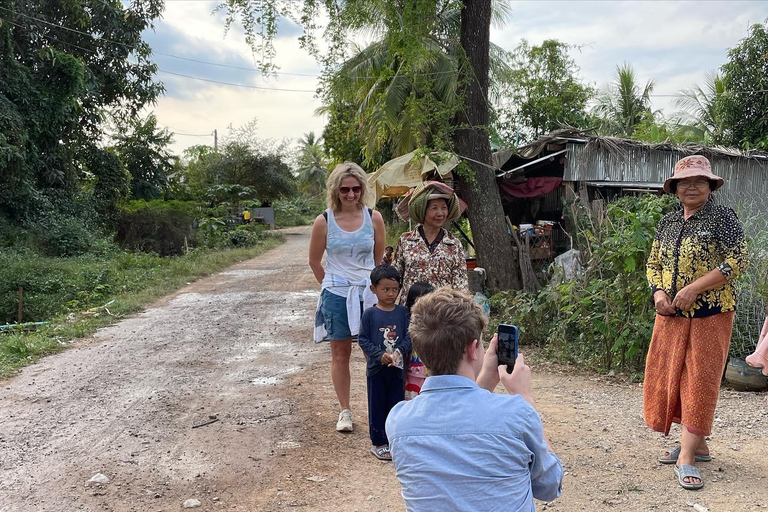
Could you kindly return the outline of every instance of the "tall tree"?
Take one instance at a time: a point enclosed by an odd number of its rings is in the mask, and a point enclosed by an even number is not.
[[[768,19],[762,24],[755,24],[750,28],[748,37],[742,40],[739,45],[728,51],[728,62],[722,66],[723,80],[726,92],[723,99],[723,112],[726,128],[723,141],[729,145],[739,147],[768,149]]]
[[[512,75],[502,97],[497,130],[508,143],[519,145],[534,139],[543,134],[561,128],[565,125],[580,128],[588,128],[587,102],[595,93],[592,88],[582,83],[578,77],[579,69],[568,53],[572,46],[556,40],[546,40],[540,45],[532,46],[524,39],[514,51],[514,60],[512,66]]]
[[[488,286],[493,291],[515,288],[520,288],[519,269],[515,266],[494,170],[490,165],[491,153],[488,133],[489,121],[489,52],[491,13],[491,0],[465,0],[461,15],[461,45],[465,55],[467,65],[462,67],[462,73],[469,78],[462,81],[461,93],[464,99],[463,106],[457,117],[460,128],[454,133],[454,145],[457,153],[466,158],[472,172],[470,176],[460,175],[459,181],[462,194],[469,206],[468,213],[477,250],[478,262],[487,272]]]
[[[303,190],[311,195],[315,195],[319,194],[325,190],[325,178],[328,169],[324,152],[319,139],[316,139],[314,132],[310,132],[303,137],[299,139],[299,154],[297,160],[299,176],[299,182]]]
[[[281,15],[299,21],[308,33],[317,28],[316,21],[321,5],[328,10],[329,24],[324,33],[330,47],[322,59],[331,74],[339,63],[347,61],[347,35],[352,31],[365,28],[378,37],[393,28],[397,37],[390,40],[391,50],[377,53],[388,58],[370,61],[379,65],[382,73],[366,75],[378,80],[369,90],[373,94],[366,103],[373,106],[372,117],[381,121],[385,142],[392,133],[402,139],[406,132],[387,132],[397,124],[427,127],[433,138],[431,146],[439,148],[448,137],[459,155],[468,159],[467,174],[460,179],[461,190],[470,204],[470,216],[479,261],[487,269],[491,290],[518,287],[518,277],[512,258],[498,257],[511,252],[494,172],[490,167],[489,120],[489,73],[490,29],[493,13],[491,0],[398,1],[364,0],[337,3],[333,0],[309,0],[305,2],[266,0],[226,0],[229,25],[240,17],[247,32],[257,46],[274,38]],[[448,66],[435,68],[427,66],[430,62],[446,62],[454,49],[440,46],[441,29],[437,21],[443,11],[454,8],[460,24],[460,50],[456,63],[458,72],[454,81],[462,99],[449,109],[443,104],[431,103],[435,97],[431,92],[435,83],[441,83],[449,73],[435,74],[437,69],[448,71]],[[367,143],[378,140],[382,133],[364,131]],[[311,43],[311,34],[306,34],[300,41],[312,51],[316,49]],[[425,104],[439,107],[433,113]],[[420,125],[412,120],[428,120]],[[455,48],[455,39],[448,40]]]
[[[597,103],[593,109],[593,113],[599,117],[601,121],[600,129],[604,134],[626,137],[631,137],[636,125],[642,121],[645,114],[651,112],[650,103],[650,97],[655,85],[653,80],[649,80],[642,89],[638,83],[634,69],[627,62],[616,67],[616,76],[613,82],[604,87],[597,95]]]
[[[3,2],[0,6],[0,134],[0,210],[19,220],[35,211],[36,197],[45,190],[55,189],[72,195],[77,189],[81,178],[89,175],[89,165],[97,160],[90,157],[104,135],[104,115],[111,111],[121,118],[132,118],[146,105],[153,102],[163,89],[153,78],[157,67],[152,63],[150,47],[141,38],[141,34],[162,13],[162,0],[137,0],[129,5],[113,0],[78,0],[66,1],[42,0],[34,2]]]
[[[157,128],[157,120],[155,114],[151,114],[145,119],[131,119],[116,137],[115,150],[132,177],[130,184],[132,197],[136,199],[152,200],[161,198],[167,183],[167,177],[174,165],[176,159],[167,148],[172,143],[172,134],[166,129]]]
[[[689,89],[681,90],[675,97],[674,104],[676,108],[680,109],[675,115],[673,119],[681,124],[691,127],[700,133],[704,142],[711,144],[722,144],[725,127],[725,122],[723,103],[726,91],[724,78],[716,72],[707,72],[705,76],[704,86],[695,85]]]

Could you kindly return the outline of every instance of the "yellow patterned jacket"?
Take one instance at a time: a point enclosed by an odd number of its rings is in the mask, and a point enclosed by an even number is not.
[[[682,210],[668,214],[660,221],[647,263],[647,278],[653,293],[662,289],[673,299],[679,290],[716,268],[723,274],[727,281],[724,285],[704,292],[698,296],[690,310],[677,312],[676,316],[693,317],[704,317],[735,310],[736,302],[736,278],[748,265],[747,243],[740,223],[734,211],[726,206],[715,204],[711,198],[703,207],[685,221]]]

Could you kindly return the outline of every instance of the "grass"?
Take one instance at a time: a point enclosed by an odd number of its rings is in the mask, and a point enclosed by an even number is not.
[[[51,318],[34,320],[46,320],[50,322],[34,331],[19,331],[0,335],[0,378],[4,378],[47,355],[59,352],[69,346],[72,340],[90,335],[99,328],[116,322],[126,316],[142,310],[149,304],[194,280],[206,276],[237,263],[254,257],[282,243],[285,239],[280,235],[270,235],[253,247],[218,250],[195,251],[183,257],[163,258],[147,255],[115,254],[98,262],[100,266],[108,265],[115,274],[110,276],[113,282],[123,284],[110,286],[111,293],[89,296],[88,305],[84,302],[69,303],[69,312],[60,312]],[[59,261],[56,265],[76,265],[83,260],[74,260],[73,262]],[[71,306],[83,305],[80,310],[72,311]],[[87,308],[96,300],[100,306]],[[101,306],[114,299],[107,308]]]

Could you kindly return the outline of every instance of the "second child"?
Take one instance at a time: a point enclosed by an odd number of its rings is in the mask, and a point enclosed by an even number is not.
[[[371,273],[371,289],[377,297],[377,304],[363,312],[358,339],[358,344],[367,356],[367,385],[370,439],[372,443],[371,453],[381,460],[391,460],[389,445],[385,430],[385,422],[390,410],[399,402],[404,399],[404,383],[403,356],[411,350],[411,342],[408,333],[409,313],[406,307],[395,304],[400,289],[401,279],[399,273],[394,267],[387,265],[378,265]]]

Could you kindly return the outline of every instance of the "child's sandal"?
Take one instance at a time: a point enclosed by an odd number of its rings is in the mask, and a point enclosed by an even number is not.
[[[375,446],[371,447],[370,451],[374,456],[380,460],[387,461],[391,461],[392,459],[391,453],[388,445],[384,445],[382,446]]]

